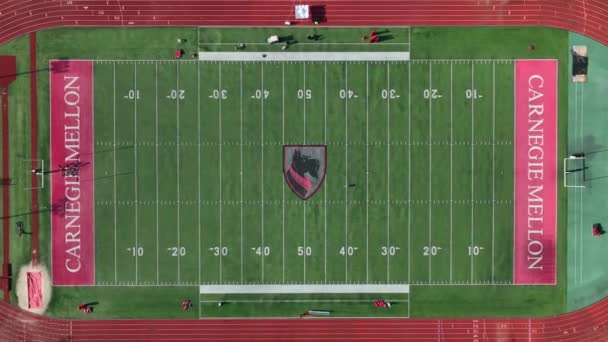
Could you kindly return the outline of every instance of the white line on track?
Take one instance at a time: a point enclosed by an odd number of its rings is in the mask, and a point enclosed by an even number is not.
[[[475,132],[474,128],[475,124],[474,115],[474,96],[471,96],[471,204],[471,243],[470,245],[472,250],[474,243],[474,192],[474,132]],[[474,79],[474,63],[471,63],[471,90],[473,93],[475,88]],[[470,282],[473,283],[474,265],[474,260],[473,255],[475,254],[471,252],[471,262],[470,260],[471,267],[471,271]]]
[[[432,144],[429,143],[429,204],[428,210],[429,232],[428,255],[429,259],[428,262],[429,266],[428,271],[429,284],[432,280],[432,206],[430,203],[432,203]],[[432,140],[432,94],[429,95],[429,142],[433,141]],[[430,93],[432,93],[432,62],[429,65],[429,85]]]
[[[114,283],[117,283],[117,218],[117,200],[116,171],[116,65],[117,64],[113,63],[113,186],[114,208]]]
[[[178,285],[181,281],[180,265],[181,259],[179,251],[181,246],[180,235],[180,169],[180,119],[179,96],[180,91],[179,84],[179,63],[176,63],[176,94],[177,92],[176,101],[176,116],[177,128],[176,135],[177,171],[177,237],[177,247],[178,251],[177,256],[177,279]]]
[[[158,65],[159,64],[155,63],[155,140],[155,155],[156,187],[156,283],[159,284],[159,153],[158,148],[159,144],[158,123]]]
[[[366,62],[366,282],[369,282],[369,62]]]
[[[265,91],[264,84],[264,63],[261,63],[261,128],[261,139],[262,143],[261,150],[261,162],[262,166],[261,171],[261,197],[262,201],[261,210],[261,243],[261,274],[262,282],[264,282],[265,276],[264,271],[265,255],[264,250],[265,250],[264,227],[265,223],[264,210],[264,159],[264,95]]]
[[[386,248],[388,249],[390,245],[390,63],[387,63],[387,118],[387,169],[386,167],[387,186],[386,219],[387,219],[386,230]],[[390,281],[390,254],[387,250],[386,267],[387,267],[386,274],[387,283],[391,282]]]
[[[201,127],[200,104],[200,67],[201,63],[197,63],[197,120],[198,142],[197,161],[198,171],[197,175],[198,185],[198,248],[198,279],[199,285],[201,282]],[[199,308],[200,311],[200,305]],[[199,315],[200,318],[200,312]]]
[[[134,194],[135,203],[134,208],[135,230],[135,245],[136,251],[139,251],[138,238],[138,180],[137,157],[137,91],[137,64],[134,64],[134,130]],[[135,254],[135,282],[138,283],[138,265],[139,253],[137,252]]]
[[[450,284],[453,280],[453,64],[454,63],[450,62],[450,253]]]
[[[240,267],[240,280],[242,284],[244,279],[243,272],[244,274],[243,245],[243,64],[241,61],[240,66],[240,122],[240,186],[240,260],[241,258]]]

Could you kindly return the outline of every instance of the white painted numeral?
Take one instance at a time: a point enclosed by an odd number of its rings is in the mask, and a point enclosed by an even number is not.
[[[297,95],[298,99],[311,99],[312,97],[312,91],[309,89],[300,89],[297,91]]]
[[[138,247],[135,246],[127,248],[127,252],[128,251],[132,253],[132,256],[143,256],[144,252],[144,248],[142,247]]]
[[[438,90],[436,89],[425,89],[423,93],[425,99],[430,99],[430,98],[434,99],[442,97],[438,92]]]
[[[309,256],[312,254],[312,250],[310,246],[304,247],[302,246],[298,246],[297,250],[298,256]]]
[[[269,97],[270,93],[271,92],[267,90],[257,89],[254,94],[254,95],[251,96],[251,98],[258,99],[266,99]]]
[[[477,89],[468,89],[465,91],[465,95],[467,99],[474,99],[481,98],[482,96],[478,94]]]
[[[169,246],[168,251],[170,251],[172,256],[185,256],[186,254],[186,248],[184,247],[170,247]]]
[[[215,246],[208,249],[211,250],[214,256],[227,256],[228,254],[228,248],[225,246]]]
[[[423,252],[424,256],[436,256],[441,249],[442,249],[441,247],[433,246],[424,246],[423,248]]]
[[[169,96],[167,96],[167,98],[174,99],[178,99],[182,100],[185,99],[185,90],[180,90],[172,89],[170,92]]]
[[[349,89],[342,89],[340,90],[339,91],[339,95],[340,99],[350,99],[354,97],[357,97],[353,91]]]
[[[259,247],[252,247],[252,249],[256,255],[262,256],[269,256],[270,254],[270,247],[268,246],[263,247],[257,246]]]
[[[381,255],[384,256],[394,256],[400,248],[401,247],[391,246],[382,246],[381,249]]]
[[[395,89],[383,89],[381,92],[382,99],[393,99],[398,98],[401,96],[397,94]]]
[[[484,248],[485,247],[475,246],[468,246],[468,252],[469,256],[476,256],[480,254],[480,253]]]
[[[348,256],[352,256],[358,248],[359,247],[347,246],[342,246],[339,251],[340,256],[341,255]]]
[[[223,89],[214,89],[209,97],[209,98],[216,99],[220,99],[224,100],[227,99],[228,95],[228,94],[227,90]]]
[[[139,90],[135,90],[131,89],[130,91],[129,89],[127,96],[124,97],[127,98],[131,100],[136,99],[140,99],[140,94]]]

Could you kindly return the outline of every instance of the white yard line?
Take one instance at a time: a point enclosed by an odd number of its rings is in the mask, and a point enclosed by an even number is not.
[[[176,116],[177,128],[176,135],[177,171],[177,226],[177,247],[178,251],[177,256],[177,279],[178,285],[181,281],[181,277],[180,268],[181,259],[179,251],[181,246],[180,237],[180,123],[179,100],[179,94],[180,90],[179,85],[179,63],[176,63],[176,94],[177,92],[176,101]]]
[[[369,64],[370,63],[366,62],[366,282],[369,282]]]
[[[282,282],[285,283],[285,179],[282,182]],[[285,76],[284,63],[281,64],[282,68],[282,143],[284,147],[285,141]],[[284,168],[284,165],[281,166]]]
[[[580,228],[576,225],[577,219],[577,214],[576,210],[573,210],[573,218],[575,230],[574,231],[574,244],[575,248],[574,253],[574,274],[575,284],[577,284],[579,280],[578,277],[578,266],[579,264],[577,260],[579,252],[578,251],[579,246],[578,237],[579,236],[578,232]],[[577,132],[579,106],[578,105],[578,94],[579,82],[574,83],[575,89],[575,94],[574,98],[575,102],[574,130],[574,132]],[[575,201],[573,201],[573,206],[576,207],[576,201],[578,194],[578,189],[575,188],[573,192]],[[578,141],[575,141],[574,145],[576,150],[579,150]],[[563,176],[566,177],[566,175]]]
[[[198,191],[198,279],[199,285],[201,282],[201,128],[200,105],[200,64],[202,63],[197,63],[197,124],[198,140],[197,167],[198,171],[197,175]],[[200,311],[200,305],[199,308]],[[200,312],[199,315],[200,318]]]
[[[159,64],[155,63],[155,138],[156,136],[155,153],[156,157],[155,160],[156,182],[156,279],[157,285],[159,282],[159,153],[158,148],[159,144],[158,137],[159,137],[158,130],[159,125],[158,124],[158,65]]]
[[[113,188],[114,210],[114,276],[114,282],[117,283],[117,197],[116,174],[117,170],[116,165],[116,67],[114,62],[113,64]]]
[[[134,65],[134,197],[135,201],[134,206],[135,230],[135,244],[136,252],[139,248],[138,243],[138,189],[137,185],[138,181],[137,156],[137,97],[138,93],[137,88],[137,62]],[[135,283],[138,284],[138,264],[139,254],[137,251],[135,254]]]
[[[390,65],[391,64],[387,63],[387,166],[386,170],[387,184],[387,192],[386,213],[387,217],[386,234],[386,248],[388,249],[390,245]],[[387,250],[387,259],[386,261],[387,273],[386,275],[388,284],[390,281],[390,254]]]
[[[264,84],[264,63],[261,63],[261,128],[261,162],[262,166],[261,171],[261,198],[262,202],[261,207],[261,221],[262,225],[261,230],[261,256],[262,260],[261,264],[262,282],[264,282],[265,276],[264,271],[265,255],[264,251],[265,247],[264,230],[265,223],[264,210],[264,170],[264,95],[265,91]]]
[[[408,243],[408,279],[408,283],[411,283],[411,60],[408,64],[408,205],[407,203],[408,211],[408,221],[407,225]]]
[[[491,255],[492,263],[492,268],[491,273],[492,283],[495,279],[495,267],[494,263],[495,253],[495,207],[496,200],[495,195],[495,147],[496,142],[495,123],[495,64],[493,61],[492,66],[493,67],[492,74],[493,83],[492,96],[492,134],[493,138],[492,151],[492,212],[492,257]]]
[[[428,272],[429,284],[432,280],[432,203],[432,138],[432,93],[429,97],[429,165],[429,204],[428,211],[429,231],[429,235],[428,252],[429,258],[428,265],[429,263]],[[432,92],[432,63],[429,63],[429,87],[431,94]]]
[[[219,128],[219,185],[220,189],[219,194],[219,244],[219,278],[220,284],[222,281],[222,272],[223,260],[222,252],[223,248],[222,243],[222,182],[222,119],[222,99],[221,92],[222,94],[221,75],[221,68],[222,64],[220,63],[218,67],[218,90],[220,95],[218,101]]]
[[[349,183],[348,178],[348,96],[345,96],[345,185],[345,238],[344,252],[345,260],[345,282],[348,283],[348,252],[347,254],[348,246],[348,187],[347,187]],[[348,92],[348,63],[345,63],[345,91]]]
[[[326,173],[325,179],[324,194],[324,282],[327,283],[327,171]],[[324,143],[327,144],[327,64],[328,63],[324,62]]]
[[[306,281],[306,223],[306,201],[303,204],[303,244],[304,248],[303,259],[303,279],[305,283]],[[303,138],[304,146],[306,143],[306,97],[304,94],[303,99]],[[303,85],[304,93],[306,93],[306,64],[304,61],[303,66]]]
[[[240,122],[240,186],[240,260],[240,280],[243,284],[244,274],[243,245],[243,72],[242,68],[243,66],[241,61],[240,66]]]
[[[474,96],[471,96],[471,204],[471,245],[470,243],[471,249],[474,247],[474,174],[474,131],[475,133],[474,127],[475,123],[474,118]],[[471,63],[471,90],[473,93],[475,89],[474,78],[474,63]],[[474,265],[474,260],[473,255],[475,254],[471,252],[471,259],[470,263],[471,267],[471,271],[470,282],[473,283]]]
[[[453,281],[453,64],[454,63],[450,62],[450,283],[454,282]]]

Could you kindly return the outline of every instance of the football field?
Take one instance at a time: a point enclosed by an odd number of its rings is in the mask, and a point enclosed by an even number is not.
[[[417,60],[397,62],[222,62],[142,60],[98,60],[94,62],[95,284],[100,285],[304,284],[511,284],[513,280],[513,204],[514,60]],[[284,180],[283,145],[326,145],[326,175],[318,191],[307,201],[299,199]]]

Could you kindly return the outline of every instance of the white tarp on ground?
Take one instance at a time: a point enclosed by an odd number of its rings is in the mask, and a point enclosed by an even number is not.
[[[305,52],[244,52],[240,51],[234,52],[211,52],[201,51],[198,55],[200,61],[410,61],[410,53],[405,51],[399,52]]]
[[[250,294],[254,293],[265,294],[290,294],[313,293],[333,293],[337,294],[352,293],[375,293],[373,294],[388,293],[394,294],[401,293],[409,293],[409,284],[313,284],[305,284],[269,285],[246,285],[200,285],[200,294]]]

